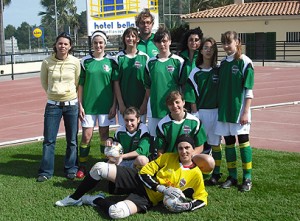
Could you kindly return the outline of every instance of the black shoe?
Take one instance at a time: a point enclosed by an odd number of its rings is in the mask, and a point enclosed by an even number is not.
[[[36,180],[36,182],[43,182],[48,180],[49,178],[43,175],[42,175],[38,176],[38,178]]]
[[[76,173],[70,173],[66,175],[66,178],[70,180],[74,180],[76,176]]]
[[[237,184],[237,179],[235,179],[230,176],[228,176],[226,180],[223,184],[220,185],[220,188],[227,189],[228,189],[232,186],[236,186]]]
[[[243,183],[240,190],[242,192],[247,192],[251,190],[252,186],[252,181],[249,179],[244,179]]]
[[[208,180],[207,184],[210,185],[217,185],[220,178],[221,178],[222,174],[222,173],[218,174],[212,174],[210,179]]]

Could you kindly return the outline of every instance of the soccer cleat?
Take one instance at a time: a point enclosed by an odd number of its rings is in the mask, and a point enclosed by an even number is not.
[[[220,185],[220,187],[224,189],[228,189],[232,186],[236,186],[237,184],[237,179],[235,179],[230,176],[228,176],[225,182]]]
[[[85,177],[86,171],[85,167],[81,166],[77,172],[76,175],[77,178],[81,179]]]
[[[98,205],[94,204],[94,200],[99,198],[103,199],[105,198],[105,194],[104,193],[100,193],[96,195],[86,195],[82,196],[82,198],[81,199],[83,204],[86,205],[96,206]]]
[[[39,178],[36,179],[36,182],[43,182],[48,180],[49,178],[45,176],[41,175],[37,177]]]
[[[239,191],[243,192],[247,192],[251,190],[252,186],[252,181],[249,179],[244,179],[243,183],[241,187],[241,190]]]
[[[209,179],[207,183],[209,184],[207,185],[217,185],[220,178],[221,178],[222,174],[221,173],[219,174],[212,174],[210,179]]]
[[[82,200],[80,199],[76,200],[69,197],[71,196],[69,196],[65,197],[65,198],[61,200],[56,202],[55,205],[58,206],[62,207],[69,206],[81,206],[82,204]]]

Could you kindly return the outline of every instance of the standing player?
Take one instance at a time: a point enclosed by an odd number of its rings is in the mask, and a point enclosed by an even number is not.
[[[179,90],[179,81],[182,69],[183,64],[184,62],[182,58],[170,52],[171,38],[170,32],[162,25],[155,34],[154,41],[159,50],[159,54],[157,56],[150,58],[147,64],[147,71],[145,77],[145,82],[146,92],[149,97],[147,113],[148,119],[148,125],[151,136],[156,136],[156,127],[158,123],[163,117],[167,115],[168,111],[165,101],[167,96],[171,91],[175,90]]]
[[[122,40],[125,48],[116,55],[116,62],[118,63],[118,67],[117,71],[118,75],[118,80],[114,81],[114,86],[116,97],[117,97],[119,110],[118,119],[120,125],[125,125],[124,120],[122,115],[126,108],[132,106],[138,108],[141,115],[141,119],[143,123],[146,123],[146,119],[147,103],[148,99],[145,92],[144,83],[144,79],[147,61],[149,60],[149,56],[143,52],[137,50],[137,44],[139,40],[137,28],[129,27],[131,28],[126,29],[122,37]]]
[[[192,113],[196,114],[204,125],[205,130],[207,137],[207,142],[212,148],[212,154],[214,158],[215,162],[215,167],[212,175],[210,179],[210,184],[216,185],[221,176],[220,172],[221,156],[221,137],[215,134],[215,128],[218,118],[217,100],[218,92],[218,73],[217,60],[218,54],[216,42],[213,38],[207,38],[202,40],[199,50],[199,54],[196,62],[196,66],[192,71],[189,77],[188,83],[186,87],[185,95],[185,99],[191,103],[191,107]]]
[[[198,28],[192,29],[188,31],[184,34],[184,36],[181,46],[182,44],[181,52],[180,50],[179,56],[181,56],[184,60],[184,64],[182,74],[180,80],[180,84],[182,85],[183,91],[184,93],[185,91],[185,86],[188,78],[191,72],[196,66],[196,62],[198,55],[198,50],[200,46],[203,35],[202,31],[199,26]],[[186,99],[186,109],[190,112],[191,112],[190,105]]]
[[[218,120],[216,128],[216,133],[224,137],[226,145],[225,150],[228,171],[229,175],[226,180],[220,187],[226,189],[234,185],[237,185],[237,170],[236,161],[237,157],[235,143],[236,145],[236,135],[239,143],[243,170],[243,182],[241,187],[241,191],[250,191],[252,186],[251,176],[252,170],[252,151],[249,140],[249,136],[251,119],[250,107],[253,96],[254,75],[254,71],[252,62],[246,55],[242,54],[241,47],[241,43],[236,32],[234,31],[226,31],[221,37],[222,46],[227,55],[221,62],[219,78],[218,109]]]
[[[150,58],[157,55],[158,53],[158,49],[154,43],[153,38],[154,40],[154,33],[153,35],[152,30],[154,23],[154,21],[155,17],[151,14],[149,9],[145,8],[144,10],[140,12],[138,16],[136,18],[136,26],[138,27],[139,31],[139,36],[140,40],[137,47],[139,51],[141,51],[147,54]]]
[[[183,96],[179,91],[173,91],[166,97],[166,103],[168,107],[170,113],[163,118],[159,122],[157,126],[157,136],[155,140],[155,146],[158,150],[159,155],[166,152],[176,152],[175,144],[176,138],[183,134],[187,134],[192,137],[195,142],[196,147],[193,153],[193,160],[196,164],[202,171],[203,175],[208,176],[214,168],[214,159],[210,155],[206,154],[201,154],[203,150],[203,145],[206,139],[205,131],[199,119],[191,114],[185,111],[184,107],[185,103]]]
[[[92,136],[94,127],[98,124],[99,128],[100,141],[103,149],[106,140],[109,136],[109,125],[115,124],[116,105],[116,101],[113,90],[113,80],[116,80],[115,72],[116,64],[114,60],[107,57],[104,50],[107,43],[107,38],[105,33],[101,31],[96,31],[91,35],[92,44],[94,51],[92,54],[82,58],[81,63],[82,70],[80,76],[78,93],[78,97],[80,105],[79,117],[81,121],[83,130],[81,143],[79,160],[80,166],[76,176],[79,178],[83,178],[85,174],[89,152],[90,152],[90,143]]]

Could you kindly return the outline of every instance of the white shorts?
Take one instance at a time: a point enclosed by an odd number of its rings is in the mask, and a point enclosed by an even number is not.
[[[207,137],[207,143],[210,145],[218,146],[221,142],[221,136],[216,134],[215,132],[217,120],[218,118],[218,110],[217,108],[215,109],[199,109],[198,114],[199,118],[203,124]]]
[[[125,124],[124,119],[122,114],[120,114],[119,110],[118,113],[118,124],[124,126],[125,126]],[[146,114],[142,115],[140,117],[142,123],[146,124]]]
[[[249,134],[250,132],[250,123],[243,125],[236,123],[230,123],[217,121],[215,133],[221,136],[234,136],[244,134]]]
[[[156,118],[148,117],[148,127],[150,135],[155,137],[157,136],[156,133],[156,129],[158,124],[161,119],[162,118]]]
[[[108,118],[108,114],[102,114],[98,115],[85,115],[84,119],[81,123],[82,127],[94,127],[98,124],[99,127],[105,127],[110,125],[114,125],[115,123],[115,118],[109,119]]]

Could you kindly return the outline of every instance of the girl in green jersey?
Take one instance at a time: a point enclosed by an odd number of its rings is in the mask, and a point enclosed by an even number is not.
[[[227,55],[221,62],[220,68],[219,79],[218,106],[218,121],[216,127],[216,134],[224,136],[225,142],[225,153],[229,175],[226,180],[220,187],[226,189],[232,186],[236,186],[238,182],[237,177],[237,157],[235,143],[236,145],[236,136],[237,136],[240,149],[243,171],[243,181],[240,191],[250,191],[252,186],[251,176],[252,170],[252,151],[249,140],[249,136],[251,119],[250,107],[253,96],[254,74],[253,64],[250,58],[249,58],[241,52],[241,43],[236,32],[234,31],[226,31],[221,37],[222,46]]]
[[[77,178],[83,178],[85,174],[90,147],[90,143],[95,125],[98,125],[101,145],[102,150],[104,148],[104,144],[109,135],[109,126],[115,124],[116,106],[116,101],[113,89],[113,82],[116,78],[115,72],[116,68],[116,64],[113,59],[106,55],[105,50],[107,42],[107,38],[105,33],[101,31],[96,31],[91,35],[93,50],[94,50],[92,54],[84,57],[81,61],[81,67],[82,67],[80,76],[78,92],[79,108],[80,106],[79,116],[83,130],[82,133],[82,138],[80,146],[80,152],[79,159],[80,167],[77,173]]]

